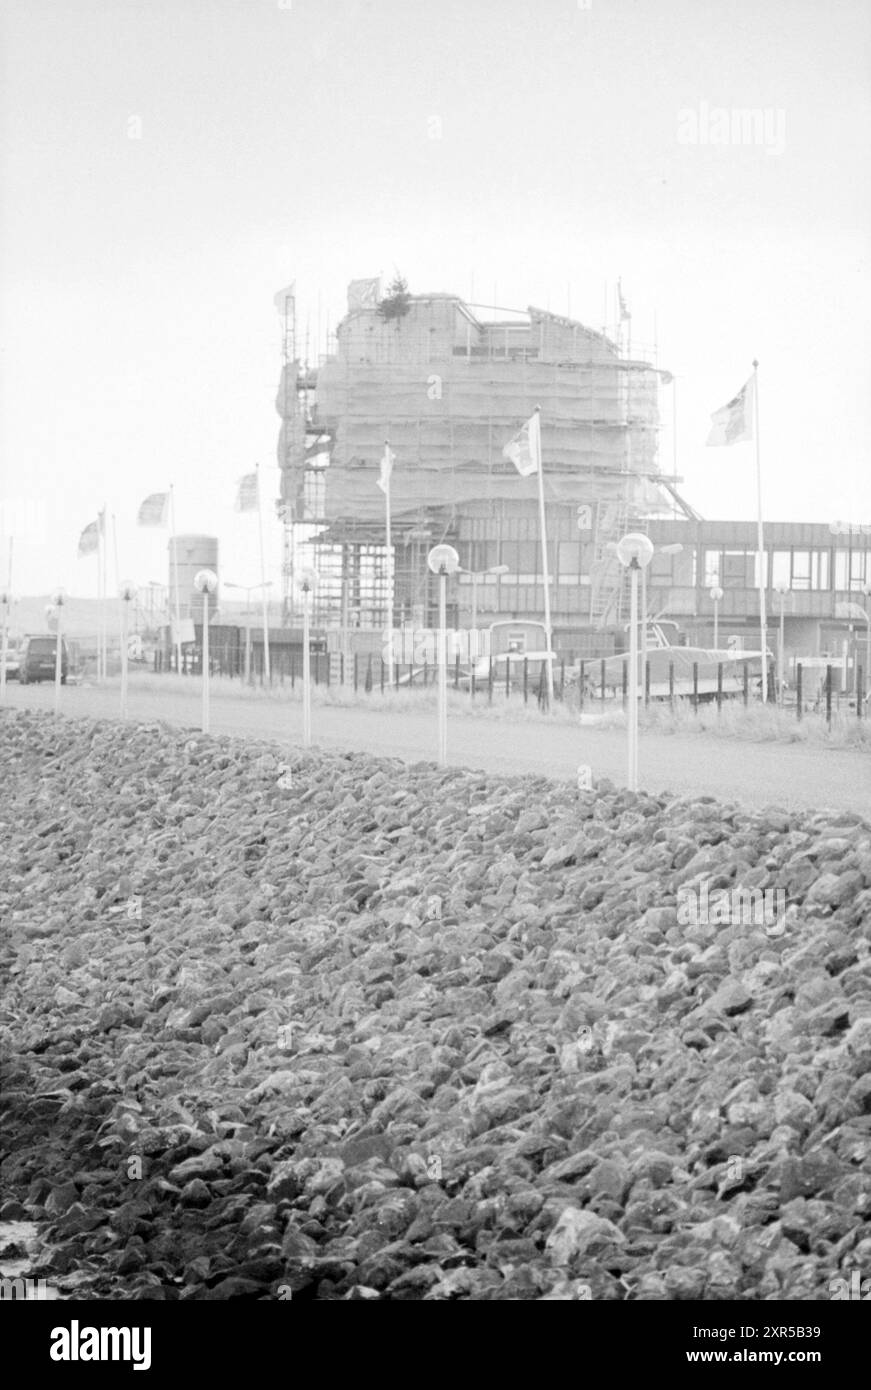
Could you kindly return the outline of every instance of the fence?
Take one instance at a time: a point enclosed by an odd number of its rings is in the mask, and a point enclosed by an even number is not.
[[[439,677],[436,663],[408,664],[395,663],[391,671],[380,655],[311,652],[311,679],[315,686],[346,688],[362,694],[397,692],[434,688]],[[544,662],[526,659],[509,663],[490,658],[486,674],[477,674],[457,657],[447,673],[450,687],[466,692],[471,700],[511,699],[546,710],[548,702]],[[778,691],[773,662],[768,679],[768,704],[793,711],[798,722],[808,714],[824,714],[828,724],[845,708],[860,718],[868,718],[871,692],[864,693],[864,669],[856,669],[856,690],[850,694],[834,689],[833,666],[825,667],[825,675],[812,690],[806,682],[802,664],[797,665],[795,687]],[[607,682],[605,658],[574,661],[562,658],[554,663],[554,698],[557,703],[572,704],[579,710],[625,708],[628,702],[628,668],[623,662],[621,686]],[[753,686],[761,682],[758,675],[751,677],[749,663],[742,663],[741,689],[724,690],[723,665],[718,663],[715,691],[701,691],[698,663],[693,663],[691,681],[676,679],[674,662],[668,665],[668,695],[651,695],[651,663],[647,661],[640,690],[644,704],[690,705],[695,712],[705,703],[715,703],[719,712],[726,701],[739,700],[745,708],[761,701]],[[302,652],[278,647],[270,650],[270,686],[295,688],[302,679]],[[217,654],[209,663],[212,675],[245,679],[238,652]],[[189,649],[183,653],[182,675],[198,675],[201,671],[201,650]],[[251,653],[250,684],[266,685],[261,647]],[[154,670],[159,673],[175,668],[160,652],[155,653]]]

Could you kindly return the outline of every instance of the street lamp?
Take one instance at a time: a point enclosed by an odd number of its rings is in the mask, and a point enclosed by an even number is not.
[[[13,602],[13,597],[7,589],[0,593],[0,609],[2,609],[2,645],[0,645],[0,702],[5,701],[6,691],[6,667],[8,644],[8,631],[9,619]]]
[[[628,787],[633,792],[638,790],[638,576],[648,567],[654,552],[654,547],[648,536],[641,533],[628,533],[616,545],[616,553],[621,566],[629,569],[631,582],[630,597],[630,640],[628,693],[629,703],[627,727]]]
[[[862,592],[866,599],[865,619],[866,623],[866,659],[864,677],[866,700],[871,696],[871,579],[862,586]]]
[[[641,602],[640,631],[640,679],[643,695],[646,683],[648,640],[647,570],[646,565],[641,568]],[[684,548],[682,543],[676,542],[660,546],[654,546],[651,553],[671,555],[681,553]],[[604,549],[613,554],[618,555],[618,542],[609,542]]]
[[[245,645],[244,678],[246,683],[250,683],[251,651],[250,606],[250,594],[258,589],[266,589],[272,586],[272,580],[249,586],[224,581],[224,587],[230,589],[236,589],[244,591],[246,595],[245,606]]]
[[[471,580],[472,588],[471,613],[471,629],[475,630],[477,626],[477,585],[479,580],[491,576],[501,576],[509,573],[510,568],[506,563],[492,566],[477,572],[461,569],[457,572],[468,575]]]
[[[714,615],[713,649],[718,650],[718,629],[719,605],[724,596],[724,590],[717,583],[713,583],[709,590],[709,595],[713,603]]]
[[[203,626],[202,647],[202,733],[208,733],[210,720],[209,691],[209,595],[216,592],[218,585],[217,575],[212,570],[204,569],[197,572],[194,578],[194,588],[203,595],[203,607],[202,622]]]
[[[318,570],[303,570],[301,577],[303,581],[303,745],[311,749],[311,606],[307,596],[313,593],[318,581]]]
[[[63,589],[59,589],[52,595],[52,602],[46,608],[46,616],[50,625],[53,618],[56,624],[55,682],[54,712],[59,714],[60,706],[60,689],[62,681],[62,645],[63,641],[62,626],[62,612],[66,597]]]
[[[776,581],[773,587],[780,597],[780,617],[777,667],[778,693],[777,703],[782,704],[783,700],[784,676],[784,616],[786,595],[790,592],[790,585],[788,581],[781,579]]]
[[[448,575],[459,571],[459,556],[454,548],[443,543],[430,549],[427,559],[429,569],[439,576],[439,605],[438,660],[439,677],[438,688],[438,737],[439,765],[444,766],[447,760],[447,664],[446,621],[446,583]]]
[[[127,698],[128,686],[128,645],[130,629],[129,614],[129,606],[136,594],[136,587],[131,581],[123,581],[119,589],[119,594],[122,601],[121,614],[121,672],[120,717],[125,720],[128,716]]]

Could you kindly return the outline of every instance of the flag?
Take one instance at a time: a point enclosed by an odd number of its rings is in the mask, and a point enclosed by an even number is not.
[[[526,477],[538,473],[541,461],[540,416],[537,409],[521,429],[503,449],[503,457],[512,462],[521,476]]]
[[[628,310],[622,294],[622,282],[618,279],[617,287],[620,318],[621,322],[625,320],[631,320],[631,314]]]
[[[389,445],[385,443],[384,453],[382,458],[379,477],[377,480],[377,485],[386,496],[388,489],[391,475],[396,456],[394,452],[390,449]]]
[[[295,281],[275,294],[273,302],[278,312],[282,315],[286,315],[289,311],[289,303],[295,300]]]
[[[81,533],[78,545],[78,557],[80,558],[97,552],[99,548],[99,540],[103,530],[103,516],[101,512],[98,520],[88,524]]]
[[[754,402],[755,378],[751,377],[731,401],[711,416],[712,427],[706,442],[706,446],[722,446],[752,440],[754,436],[753,416]]]
[[[347,293],[349,312],[358,311],[377,307],[380,296],[380,278],[356,280],[349,282]]]
[[[137,518],[138,524],[144,526],[154,526],[161,527],[167,524],[169,498],[169,493],[156,493],[148,496],[140,506]]]
[[[239,480],[235,508],[237,512],[257,510],[259,506],[258,474],[254,472],[243,476]]]

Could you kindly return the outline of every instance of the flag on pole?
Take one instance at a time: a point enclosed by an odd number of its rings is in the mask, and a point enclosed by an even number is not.
[[[289,303],[295,300],[295,281],[275,294],[274,299],[274,304],[279,313],[283,315],[287,314],[289,310]]]
[[[622,294],[622,282],[618,278],[617,287],[620,321],[631,320],[631,314],[628,309]]]
[[[97,553],[102,530],[101,526],[102,516],[101,512],[99,519],[88,524],[81,533],[78,544],[78,557],[81,558],[91,554]]]
[[[541,453],[540,424],[539,412],[535,411],[530,418],[503,449],[503,457],[513,463],[521,477],[536,475],[540,471]]]
[[[258,474],[254,472],[243,476],[239,479],[235,508],[236,512],[244,512],[258,509],[259,503]]]
[[[379,477],[377,480],[377,485],[386,496],[392,471],[396,456],[394,452],[390,449],[389,445],[385,444],[384,453],[382,457]]]
[[[156,493],[148,496],[140,506],[137,518],[138,525],[162,527],[167,525],[169,501],[169,493]]]
[[[731,402],[711,415],[712,427],[706,442],[706,446],[722,446],[752,440],[754,436],[753,416],[754,404],[755,377],[751,376]]]

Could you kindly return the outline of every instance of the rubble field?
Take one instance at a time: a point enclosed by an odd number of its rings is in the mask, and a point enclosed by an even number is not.
[[[396,1300],[830,1300],[837,1282],[871,1269],[871,824],[852,812],[751,812],[712,800],[628,793],[604,781],[589,793],[534,777],[502,777],[356,754],[323,754],[145,724],[59,719],[45,713],[5,710],[0,717],[0,969],[3,993],[2,1221],[38,1221],[43,1244],[31,1272],[84,1298]],[[715,909],[731,889],[779,892],[786,910],[737,922]],[[709,910],[686,912],[695,888]]]

